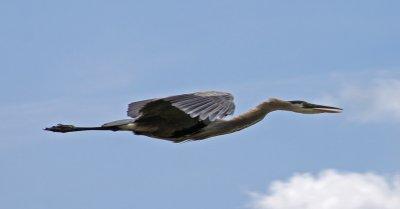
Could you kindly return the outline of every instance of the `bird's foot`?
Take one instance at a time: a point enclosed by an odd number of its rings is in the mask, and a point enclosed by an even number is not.
[[[59,124],[58,125],[50,127],[51,128],[46,128],[43,130],[55,132],[59,132],[63,133],[70,132],[75,130],[75,126],[71,125],[67,125]]]

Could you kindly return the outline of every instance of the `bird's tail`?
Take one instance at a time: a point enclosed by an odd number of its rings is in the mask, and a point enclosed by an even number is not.
[[[58,125],[43,129],[47,131],[66,133],[69,132],[83,131],[94,130],[106,130],[117,131],[119,127],[115,126],[108,126],[90,127],[76,127],[72,125],[68,125],[58,124]]]

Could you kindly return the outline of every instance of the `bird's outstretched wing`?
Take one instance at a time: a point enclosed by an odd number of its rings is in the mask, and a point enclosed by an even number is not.
[[[233,101],[233,97],[230,93],[211,91],[206,92],[199,92],[191,94],[186,94],[168,97],[163,100],[171,102],[174,107],[176,107],[192,117],[192,118],[199,117],[200,120],[207,120],[214,121],[215,119],[219,119],[229,115],[233,114],[235,107]]]
[[[197,118],[201,121],[213,121],[216,119],[224,118],[225,116],[233,114],[235,109],[235,106],[233,102],[233,96],[229,93],[213,91],[209,91],[205,92],[201,92],[172,96],[164,98],[146,100],[130,103],[128,110],[128,116],[135,118],[147,117],[156,115],[161,116],[174,117],[169,114],[167,109],[174,109],[176,108],[184,113],[186,117]]]

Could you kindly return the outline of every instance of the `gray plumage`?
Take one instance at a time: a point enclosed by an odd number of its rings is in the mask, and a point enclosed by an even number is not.
[[[270,99],[262,103],[251,110],[229,120],[222,120],[227,116],[233,114],[235,109],[234,97],[229,93],[214,91],[207,91],[173,96],[162,98],[157,98],[134,102],[128,105],[127,115],[133,119],[119,120],[107,123],[99,127],[77,127],[70,125],[64,125],[60,124],[46,129],[45,130],[57,132],[65,132],[93,130],[131,131],[138,135],[144,135],[155,138],[163,139],[175,142],[180,142],[190,140],[199,140],[219,135],[227,134],[244,129],[260,121],[270,112],[278,110],[282,110],[296,112],[305,114],[324,113],[337,113],[342,112],[340,108],[318,105],[313,104],[298,100],[292,101],[285,101],[277,99]]]
[[[169,102],[173,106],[184,112],[189,116],[193,118],[199,117],[200,120],[206,120],[213,121],[234,113],[235,107],[233,101],[234,97],[229,93],[213,91],[209,91],[207,92],[200,92],[189,94],[185,94],[158,99],[153,99],[140,101],[129,104],[128,111],[128,116],[133,118],[137,118],[141,116],[141,114],[146,114],[149,109],[142,109],[147,105],[151,105],[161,100]],[[157,106],[155,108],[162,108]]]

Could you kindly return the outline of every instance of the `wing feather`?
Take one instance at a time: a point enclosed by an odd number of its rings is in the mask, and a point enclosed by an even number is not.
[[[229,93],[213,91],[208,91],[204,92],[199,92],[195,93],[172,96],[164,98],[154,99],[145,100],[131,103],[128,109],[128,116],[135,118],[141,117],[142,115],[147,113],[142,111],[148,104],[154,104],[155,101],[160,100],[168,101],[172,106],[177,108],[192,118],[199,117],[200,120],[208,120],[212,121],[216,119],[222,118],[226,116],[234,113],[235,106],[233,101],[234,97]]]
[[[191,114],[192,113],[203,106],[204,106],[210,103],[210,101],[208,100],[200,100],[197,102],[193,103],[189,105],[182,106],[178,107],[180,106],[174,104],[175,103],[172,103],[173,105],[174,106],[179,108],[183,110],[188,114]]]
[[[213,103],[213,104],[202,110],[199,114],[201,120],[203,120],[207,119],[209,115],[208,115],[210,111],[211,111],[218,107],[221,104],[215,103]]]
[[[208,113],[208,116],[210,120],[215,120],[219,115],[221,119],[222,118],[224,117],[223,115],[223,111],[225,107],[223,106],[218,106],[217,108],[212,111]]]
[[[164,98],[164,100],[169,101],[176,107],[188,114],[192,117],[196,117],[200,116],[200,120],[208,120],[212,121],[218,118],[222,118],[228,115],[233,114],[235,107],[233,100],[233,96],[229,93],[213,91],[209,91],[207,92],[199,92],[191,94],[187,94],[175,96]]]
[[[194,114],[193,117],[196,117],[200,111],[203,111],[201,110],[205,109],[213,104],[215,104],[211,101],[206,101],[200,105],[192,106],[193,107],[188,107],[188,109],[191,109],[186,113],[190,114]]]

